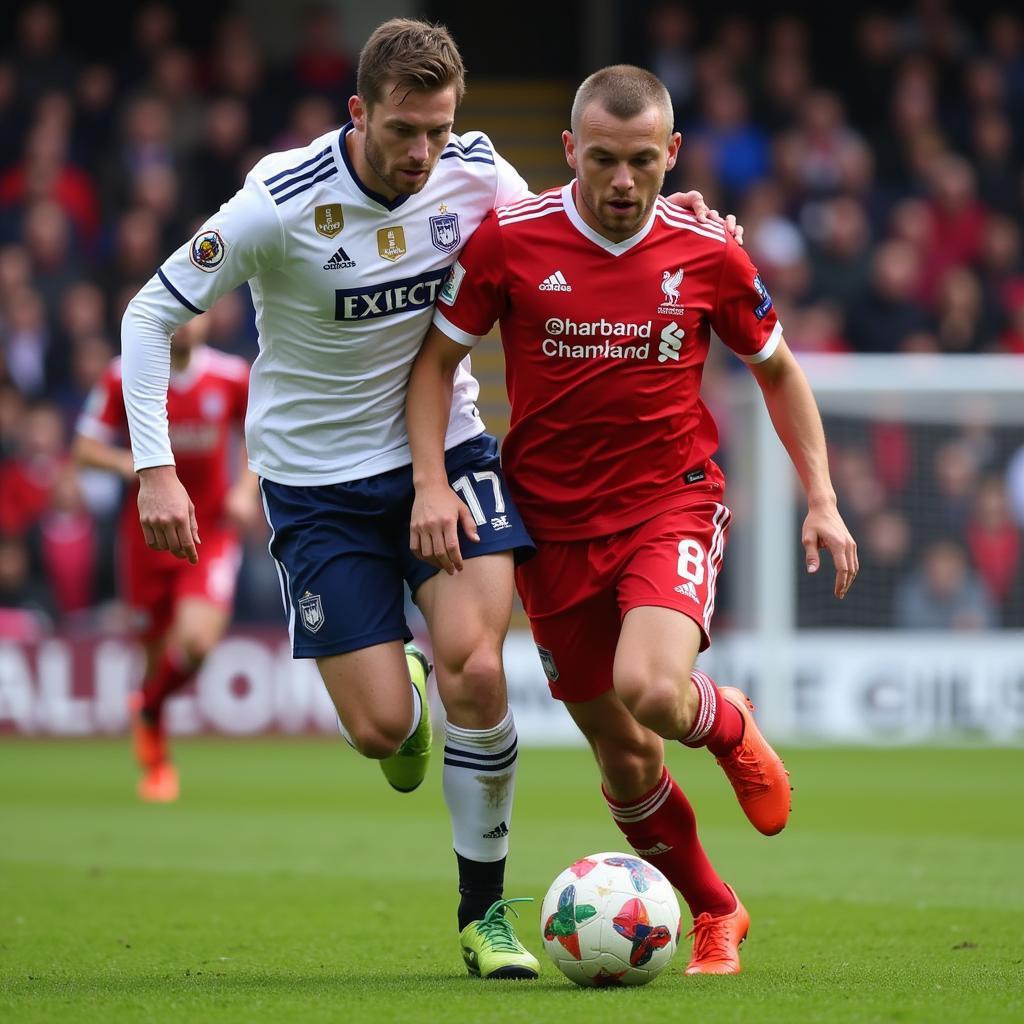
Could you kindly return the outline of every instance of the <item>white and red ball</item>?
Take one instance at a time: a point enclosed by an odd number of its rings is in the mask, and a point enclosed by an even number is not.
[[[654,979],[672,959],[679,941],[681,916],[676,892],[662,873],[634,853],[605,852],[589,855],[573,863],[554,880],[543,902],[540,924],[544,946],[556,966],[575,984],[592,987],[645,984]]]

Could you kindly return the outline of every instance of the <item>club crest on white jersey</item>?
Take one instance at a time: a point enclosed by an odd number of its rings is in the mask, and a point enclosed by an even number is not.
[[[458,214],[444,213],[438,216],[430,217],[431,238],[434,246],[444,253],[451,253],[459,246],[461,239]]]
[[[251,468],[268,480],[299,487],[367,478],[411,463],[403,409],[408,376],[446,278],[454,294],[459,274],[448,275],[464,243],[491,209],[527,197],[528,185],[478,131],[452,137],[422,190],[392,199],[373,191],[358,176],[350,151],[356,148],[351,123],[299,149],[268,155],[254,166],[241,190],[203,225],[197,235],[164,263],[151,285],[153,297],[180,316],[182,306],[195,314],[210,308],[221,295],[248,280],[260,335],[260,350],[252,369],[246,436]],[[485,429],[475,405],[479,389],[466,359],[456,373],[446,447],[451,448]],[[312,630],[322,610],[311,598],[306,627]]]

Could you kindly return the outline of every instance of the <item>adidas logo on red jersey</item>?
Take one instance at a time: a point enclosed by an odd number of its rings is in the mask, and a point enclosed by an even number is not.
[[[538,288],[543,291],[549,291],[572,292],[572,287],[566,280],[562,271],[556,271],[541,282]]]

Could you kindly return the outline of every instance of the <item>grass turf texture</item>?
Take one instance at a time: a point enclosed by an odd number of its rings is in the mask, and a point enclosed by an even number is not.
[[[390,792],[376,765],[362,761],[340,742],[316,741],[178,742],[183,798],[176,806],[138,804],[127,742],[1,742],[0,756],[0,1019],[11,1022],[203,1021],[488,1022],[581,1021],[587,1024],[695,1020],[720,1022],[1003,1021],[1024,1019],[1021,866],[1024,861],[1024,754],[1018,750],[790,750],[787,759],[796,787],[794,815],[785,834],[766,840],[748,826],[712,757],[674,748],[669,762],[699,812],[703,839],[723,876],[737,887],[753,917],[741,977],[684,978],[688,941],[664,974],[643,990],[579,990],[561,976],[543,953],[537,921],[541,899],[554,876],[579,855],[625,846],[602,805],[587,751],[523,751],[506,894],[534,896],[523,912],[519,934],[542,961],[542,978],[534,983],[483,982],[466,976],[456,943],[454,862],[436,762],[421,790],[408,796]]]

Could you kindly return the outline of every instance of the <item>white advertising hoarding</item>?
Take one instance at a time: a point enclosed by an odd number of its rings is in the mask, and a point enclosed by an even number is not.
[[[1024,744],[1024,637],[1017,633],[973,634],[814,631],[793,634],[792,639],[766,653],[762,639],[750,634],[718,635],[714,647],[699,659],[701,667],[719,682],[744,688],[758,705],[758,717],[773,738],[785,742],[943,742],[975,739],[1002,744]],[[126,697],[139,675],[138,651],[123,637],[76,640],[53,638],[30,644],[0,640],[0,735],[83,736],[121,733],[127,726]],[[209,732],[240,736],[335,731],[334,713],[312,661],[292,661],[286,636],[273,631],[229,635],[210,656],[197,682],[168,704],[170,730],[179,735]],[[515,632],[506,640],[505,659],[510,698],[523,745],[555,745],[582,742],[565,709],[550,697],[540,661],[529,633]]]

